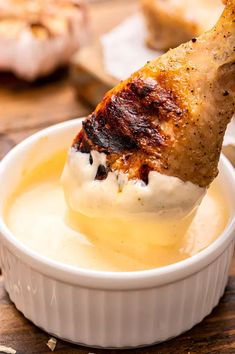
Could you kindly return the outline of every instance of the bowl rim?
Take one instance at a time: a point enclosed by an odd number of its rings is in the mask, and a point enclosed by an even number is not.
[[[0,241],[14,254],[22,261],[37,271],[55,279],[72,284],[90,288],[127,290],[145,288],[149,288],[174,282],[192,275],[206,267],[221,255],[233,240],[235,233],[235,209],[232,216],[228,224],[220,236],[207,247],[198,253],[184,260],[162,267],[145,270],[122,272],[91,270],[71,265],[61,263],[40,254],[26,246],[15,237],[6,224],[4,220],[4,216],[0,212]],[[0,189],[2,176],[9,163],[28,146],[44,136],[54,134],[65,129],[74,128],[81,123],[83,118],[77,118],[71,120],[56,124],[39,131],[25,139],[9,151],[5,156],[0,163]],[[231,185],[231,195],[235,195],[235,171],[226,157],[221,154],[221,160],[223,168],[228,171]]]

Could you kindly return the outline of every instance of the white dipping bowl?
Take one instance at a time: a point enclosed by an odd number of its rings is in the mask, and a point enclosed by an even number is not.
[[[53,261],[29,249],[13,235],[5,223],[3,212],[7,199],[20,181],[22,172],[26,168],[33,167],[58,151],[69,147],[71,142],[81,126],[81,120],[77,119],[53,126],[30,137],[14,148],[0,163],[0,258],[6,289],[11,299],[22,313],[36,325],[55,336],[73,342],[89,346],[115,348],[144,346],[163,341],[176,336],[192,327],[208,315],[217,304],[224,291],[227,282],[229,269],[234,247],[235,221],[235,177],[233,169],[225,157],[221,157],[219,178],[230,214],[228,225],[218,239],[201,252],[187,259],[171,265],[155,269],[130,272],[110,272],[87,270]]]

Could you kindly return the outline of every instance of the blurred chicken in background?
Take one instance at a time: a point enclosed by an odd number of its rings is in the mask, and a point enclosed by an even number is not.
[[[39,77],[47,75],[51,73],[57,68],[68,63],[71,57],[86,41],[88,37],[88,17],[86,0],[0,0],[0,71],[11,71],[17,76],[25,80],[32,81]]]
[[[191,39],[212,28],[218,19],[222,12],[224,7],[221,0],[141,0],[141,4],[148,30],[147,45],[154,49],[166,49],[173,48]]]

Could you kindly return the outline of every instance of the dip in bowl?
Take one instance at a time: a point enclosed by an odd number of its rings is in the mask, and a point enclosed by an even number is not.
[[[92,346],[111,347],[129,347],[147,345],[171,338],[187,330],[204,318],[218,302],[223,293],[227,280],[229,266],[233,252],[235,221],[235,179],[234,172],[229,162],[222,156],[220,162],[220,174],[208,191],[201,205],[188,223],[171,225],[171,229],[175,230],[174,237],[162,238],[160,232],[156,232],[156,224],[149,220],[134,222],[127,220],[92,219],[69,211],[66,205],[61,183],[60,177],[66,157],[66,152],[81,123],[79,119],[60,124],[44,130],[27,139],[12,150],[3,160],[0,165],[0,194],[1,262],[6,288],[12,300],[23,314],[37,325],[54,335],[73,342]]]

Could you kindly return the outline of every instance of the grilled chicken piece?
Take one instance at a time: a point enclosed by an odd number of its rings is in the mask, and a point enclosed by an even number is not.
[[[147,26],[148,30],[147,45],[154,49],[164,49],[173,48],[199,35],[212,27],[217,21],[223,10],[222,0],[145,0],[141,0],[141,5]]]
[[[97,171],[96,179],[105,179],[109,171],[121,171],[128,174],[128,179],[141,179],[148,184],[148,175],[150,171],[156,171],[165,175],[177,177],[184,181],[189,181],[201,187],[207,187],[218,174],[218,163],[224,135],[227,125],[235,111],[235,0],[230,0],[216,26],[210,31],[152,61],[108,93],[94,111],[83,123],[83,127],[73,142],[73,149],[87,154],[93,150],[106,154],[106,166],[100,165]]]
[[[85,0],[49,0],[45,1],[39,0],[0,0],[0,70],[5,71],[11,71],[23,79],[31,81],[41,76],[49,74],[59,66],[67,64],[73,53],[79,49],[86,39],[88,22],[87,19],[87,8]]]

